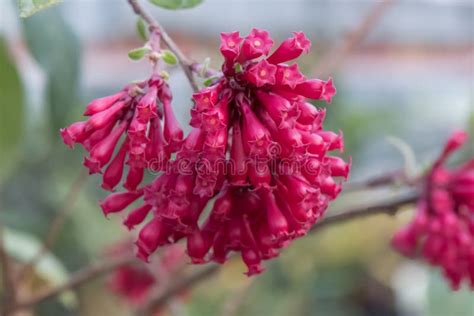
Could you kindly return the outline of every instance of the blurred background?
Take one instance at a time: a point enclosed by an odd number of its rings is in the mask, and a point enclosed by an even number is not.
[[[189,56],[200,62],[210,56],[212,66],[218,68],[222,60],[218,53],[219,32],[238,30],[245,35],[254,27],[267,29],[278,42],[289,36],[291,31],[304,31],[313,43],[312,52],[300,59],[303,72],[315,76],[332,74],[339,92],[328,109],[326,128],[344,131],[347,155],[353,158],[352,182],[403,167],[403,156],[387,140],[387,136],[395,136],[405,141],[414,150],[420,169],[434,157],[453,128],[466,128],[474,135],[474,4],[468,0],[395,0],[380,12],[367,34],[329,69],[324,67],[334,62],[334,52],[340,51],[379,1],[351,0],[205,0],[203,4],[193,9],[178,11],[162,10],[142,1]],[[103,197],[98,177],[80,181],[82,149],[69,150],[61,142],[58,129],[80,119],[85,104],[93,98],[114,92],[133,80],[147,78],[148,63],[129,61],[127,51],[142,45],[135,32],[136,19],[125,0],[70,0],[25,19],[19,19],[15,1],[0,0],[0,218],[5,227],[6,249],[15,261],[25,261],[35,253],[72,184],[81,183],[75,201],[52,249],[22,286],[21,291],[33,292],[65,282],[70,273],[101,257],[109,246],[131,235],[120,224],[120,215],[105,220],[96,201]],[[242,274],[245,270],[241,262],[230,262],[212,277],[172,301],[160,315],[249,315],[329,315],[334,316],[397,315],[474,316],[474,295],[466,289],[452,293],[438,271],[416,262],[404,259],[389,248],[390,235],[411,217],[408,209],[395,217],[381,215],[325,229],[297,241],[276,260],[266,264],[267,272],[251,280]],[[130,315],[133,306],[109,290],[105,277],[79,287],[77,292],[44,302],[34,311],[38,315]],[[191,89],[180,68],[169,69],[177,114],[184,125],[189,119]],[[359,197],[350,195],[337,203],[351,205]],[[474,141],[463,154],[473,153]]]

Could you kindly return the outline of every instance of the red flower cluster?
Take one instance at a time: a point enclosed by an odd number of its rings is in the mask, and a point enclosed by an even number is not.
[[[161,254],[153,268],[154,272],[143,265],[131,264],[122,265],[114,270],[111,274],[107,284],[109,289],[113,292],[123,297],[129,302],[136,305],[144,303],[151,293],[154,287],[158,285],[157,277],[159,277],[161,282],[171,277],[176,272],[180,262],[184,262],[183,249],[177,245],[174,245],[169,247]],[[129,242],[123,242],[113,246],[107,251],[107,255],[118,256],[126,255],[133,252],[133,245]]]
[[[179,149],[183,137],[183,133],[175,117],[171,107],[172,96],[168,84],[159,76],[154,75],[147,81],[127,86],[118,93],[92,101],[87,107],[84,115],[91,117],[86,121],[77,122],[61,130],[61,135],[65,143],[71,147],[76,143],[81,144],[89,153],[89,157],[84,158],[84,164],[89,170],[90,174],[97,173],[103,173],[103,180],[102,187],[107,190],[113,191],[123,177],[124,163],[128,165],[128,173],[123,185],[127,190],[131,191],[129,195],[138,197],[143,191],[136,191],[144,176],[144,169],[151,164],[158,166],[164,166],[172,153]],[[113,158],[114,151],[124,134],[123,141]],[[161,125],[161,121],[164,117],[164,129]]]
[[[286,40],[267,58],[273,43],[266,31],[254,29],[245,39],[241,38],[237,32],[222,35],[221,51],[224,57],[223,75],[210,86],[193,95],[195,105],[191,111],[193,130],[185,139],[170,168],[144,188],[144,204],[129,213],[124,223],[130,228],[143,222],[151,210],[154,216],[140,231],[137,243],[139,256],[146,260],[159,246],[175,242],[186,237],[188,254],[194,263],[203,263],[211,260],[221,263],[225,262],[230,251],[239,251],[248,268],[248,275],[261,273],[261,260],[273,258],[294,239],[304,235],[323,214],[330,200],[336,198],[342,188],[333,177],[347,178],[350,166],[340,158],[326,155],[330,150],[343,149],[342,135],[323,130],[322,125],[326,113],[307,102],[305,98],[330,100],[335,92],[331,80],[306,79],[295,64],[284,64],[308,51],[310,43],[303,33],[294,33],[293,37]],[[101,204],[105,214],[120,211],[136,199],[135,192],[113,193]],[[202,219],[205,206],[213,202],[209,215]]]
[[[221,52],[225,59],[222,69],[223,75],[214,81],[212,85],[193,95],[194,105],[191,111],[191,125],[193,129],[184,140],[170,108],[171,97],[168,86],[159,78],[155,78],[132,89],[128,88],[116,95],[94,101],[88,107],[85,115],[92,115],[88,121],[76,123],[61,132],[66,144],[81,143],[91,152],[85,163],[92,172],[97,172],[108,163],[120,136],[127,130],[126,140],[104,173],[104,187],[111,190],[120,181],[125,157],[128,152],[130,169],[125,186],[128,191],[111,194],[100,204],[105,214],[120,212],[142,196],[145,202],[129,213],[124,222],[129,229],[144,222],[150,214],[150,219],[140,230],[137,242],[138,256],[145,261],[160,246],[174,243],[183,238],[187,240],[187,252],[194,264],[210,261],[224,263],[231,251],[240,252],[250,275],[262,272],[261,261],[278,256],[280,250],[296,238],[305,235],[314,223],[324,214],[329,202],[341,192],[341,185],[335,178],[347,178],[350,166],[340,158],[327,155],[330,151],[343,149],[343,135],[322,129],[326,110],[315,108],[307,99],[330,101],[336,91],[331,80],[307,79],[298,69],[298,65],[286,63],[309,51],[310,43],[303,33],[296,32],[269,55],[273,42],[266,31],[253,29],[247,37],[241,38],[237,32],[222,34]],[[137,189],[145,167],[162,172],[152,183]],[[159,120],[163,115],[165,121],[163,134]],[[171,152],[176,152],[175,160],[169,160]]]
[[[459,148],[467,139],[467,133],[459,131],[453,134],[447,143],[442,153],[426,176],[424,184],[424,192],[418,203],[417,213],[413,221],[406,227],[397,232],[392,240],[393,246],[403,254],[412,257],[420,252],[425,259],[433,265],[441,267],[445,275],[449,279],[452,289],[458,289],[464,280],[470,283],[472,289],[474,289],[474,158],[462,166],[452,170],[445,168],[444,164],[449,155]]]
[[[142,266],[140,267],[132,265],[125,265],[118,268],[113,271],[107,285],[111,291],[124,298],[129,302],[137,305],[145,302],[152,288],[155,284],[155,278],[149,270]]]

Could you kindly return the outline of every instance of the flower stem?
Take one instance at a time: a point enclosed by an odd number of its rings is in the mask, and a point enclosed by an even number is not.
[[[199,89],[194,77],[192,68],[193,62],[183,53],[179,47],[160,24],[147,12],[143,8],[138,2],[137,0],[128,0],[128,2],[132,8],[136,15],[140,16],[148,25],[151,32],[157,32],[160,34],[161,38],[171,51],[176,55],[177,59],[194,91],[197,92]]]

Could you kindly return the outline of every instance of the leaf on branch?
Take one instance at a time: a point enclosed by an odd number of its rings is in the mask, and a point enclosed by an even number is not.
[[[42,247],[41,242],[35,237],[24,232],[5,227],[4,236],[5,249],[8,256],[24,263],[29,261],[39,252]],[[35,275],[47,282],[48,286],[54,287],[65,283],[69,278],[69,274],[59,259],[49,252],[46,252],[41,259],[35,266]],[[77,299],[75,295],[72,291],[66,291],[59,296],[59,298],[62,304],[69,308],[73,308],[77,306]]]
[[[162,58],[164,62],[170,65],[176,65],[178,62],[178,60],[175,54],[172,52],[168,50],[162,50],[161,55],[162,53]]]
[[[137,32],[139,36],[143,41],[147,41],[148,39],[148,33],[147,29],[146,24],[142,18],[138,18],[136,24],[136,26]]]
[[[18,2],[20,13],[20,17],[25,18],[30,16],[46,8],[59,3],[63,1],[61,0],[18,0]]]
[[[0,82],[3,84],[0,84],[0,127],[1,131],[0,136],[0,179],[6,176],[13,168],[11,166],[17,162],[16,157],[22,136],[24,121],[24,105],[22,84],[19,75],[11,57],[9,55],[5,41],[0,36]]]
[[[139,60],[145,56],[145,54],[149,53],[151,51],[149,48],[145,47],[141,47],[129,51],[128,54],[129,58],[133,60]]]
[[[202,3],[204,1],[202,0],[149,0],[151,3],[155,5],[166,9],[175,10],[183,9],[192,8]]]

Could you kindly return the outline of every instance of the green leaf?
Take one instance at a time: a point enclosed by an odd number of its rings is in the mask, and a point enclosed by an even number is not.
[[[22,136],[24,121],[24,107],[22,85],[19,75],[11,57],[8,53],[7,47],[5,41],[0,37],[0,103],[0,179],[6,176],[12,169],[13,165],[17,161],[16,157]]]
[[[18,2],[20,13],[20,17],[25,18],[30,16],[46,8],[59,3],[63,1],[61,0],[18,0]]]
[[[172,52],[168,50],[162,50],[161,53],[162,58],[164,62],[170,65],[176,65],[178,62],[178,60],[175,54]]]
[[[203,82],[204,86],[207,87],[211,85],[215,80],[219,78],[219,77],[214,76],[212,77],[211,77],[207,79]]]
[[[47,75],[46,96],[45,102],[48,109],[51,128],[51,133],[55,139],[59,139],[58,134],[58,129],[65,126],[71,122],[71,109],[80,103],[78,90],[80,69],[79,64],[81,53],[79,41],[72,29],[62,16],[57,8],[48,10],[24,20],[24,32],[27,44],[32,54],[41,66]]]
[[[133,60],[139,60],[145,56],[145,54],[149,53],[150,51],[150,49],[146,47],[140,47],[142,48],[137,48],[129,51],[128,54],[129,58]]]
[[[42,248],[42,244],[33,236],[26,233],[8,228],[5,228],[4,233],[5,250],[9,256],[21,262],[27,262],[33,258],[38,252]],[[66,282],[69,278],[69,274],[61,262],[50,252],[47,251],[35,267],[35,272],[37,276],[45,280],[52,287],[60,285]],[[77,299],[72,291],[67,291],[60,296],[61,302],[67,307],[72,308],[77,305]]]
[[[202,0],[148,0],[153,4],[163,8],[172,10],[185,9],[194,7],[202,3],[204,1]]]
[[[136,24],[136,26],[137,32],[139,36],[143,41],[147,41],[148,39],[148,33],[147,29],[146,24],[142,18],[138,18]]]
[[[238,73],[242,72],[242,65],[238,63],[237,62],[234,66],[234,68],[237,74]]]

